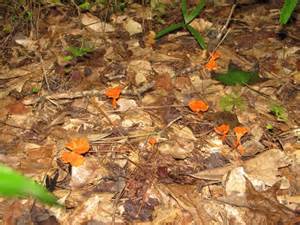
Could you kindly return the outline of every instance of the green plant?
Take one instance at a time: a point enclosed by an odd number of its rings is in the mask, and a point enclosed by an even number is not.
[[[79,8],[84,11],[87,11],[91,9],[91,4],[87,1],[84,2],[79,5]]]
[[[32,90],[33,95],[34,94],[38,93],[40,89],[37,87],[33,87]]]
[[[191,25],[189,25],[199,14],[201,12],[205,5],[205,0],[200,0],[200,1],[196,7],[189,13],[187,7],[187,1],[185,0],[181,0],[181,9],[184,20],[183,22],[172,24],[157,33],[155,38],[158,39],[167,34],[174,31],[182,28],[188,30],[196,40],[199,45],[204,49],[206,49],[206,45],[204,40],[203,38],[198,31],[194,29]]]
[[[274,128],[272,124],[267,124],[266,127],[266,129],[270,131],[274,129],[272,128]]]
[[[294,10],[299,2],[298,0],[285,0],[284,3],[284,4],[280,11],[280,18],[279,20],[282,25],[287,23],[291,16]]]
[[[260,78],[257,71],[244,71],[240,69],[236,66],[234,64],[230,63],[228,67],[228,69],[226,73],[214,73],[212,74],[212,78],[217,80],[221,82],[222,84],[230,86],[239,85],[254,84],[258,82],[264,80]]]
[[[48,192],[46,188],[32,180],[22,175],[8,167],[0,164],[0,195],[4,197],[19,197],[23,198],[32,197],[46,204],[51,205],[61,205],[57,201],[56,197],[52,193]]]
[[[243,98],[235,94],[228,94],[223,96],[222,96],[220,100],[220,106],[223,111],[231,112],[234,108],[236,108],[242,110],[245,108],[245,102]]]
[[[270,112],[274,115],[275,115],[278,121],[286,122],[288,119],[288,117],[287,110],[284,108],[285,107],[276,103],[275,103],[271,105],[270,106]]]
[[[77,47],[71,46],[66,49],[66,50],[68,53],[68,55],[64,57],[65,62],[66,61],[70,61],[76,58],[83,57],[94,50],[92,47],[79,47],[81,48]]]

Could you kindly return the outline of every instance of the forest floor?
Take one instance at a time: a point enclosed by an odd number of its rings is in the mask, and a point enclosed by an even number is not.
[[[114,10],[110,7],[94,6],[88,10],[82,10],[77,5],[47,4],[38,6],[33,2],[30,11],[23,6],[15,5],[15,11],[0,5],[0,36],[1,40],[0,81],[0,162],[45,185],[66,206],[62,208],[46,206],[32,199],[12,199],[0,198],[0,220],[4,224],[59,224],[66,225],[89,224],[193,224],[197,225],[250,224],[274,224],[292,225],[300,222],[300,130],[299,126],[300,116],[300,27],[299,8],[292,20],[284,27],[279,26],[279,11],[281,4],[272,3],[242,4],[235,7],[229,4],[208,4],[191,25],[202,34],[208,47],[204,50],[200,47],[191,34],[184,30],[177,31],[155,40],[154,33],[173,23],[183,21],[179,5],[164,0],[165,4],[152,8],[147,4],[129,3],[120,10]],[[228,85],[217,78],[235,76],[231,74],[259,76],[257,82]],[[15,12],[14,23],[11,18]]]

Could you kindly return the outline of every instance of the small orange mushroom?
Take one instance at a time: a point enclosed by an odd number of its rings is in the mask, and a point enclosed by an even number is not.
[[[106,96],[110,98],[112,98],[112,105],[114,109],[117,107],[116,103],[118,98],[120,97],[121,92],[121,88],[119,86],[112,88],[108,88],[105,93]]]
[[[78,154],[82,154],[86,153],[89,149],[90,147],[88,139],[85,137],[79,137],[77,138],[71,138],[69,142],[65,144],[65,147],[69,149]]]
[[[74,152],[71,152],[65,151],[61,154],[61,158],[64,163],[69,163],[73,166],[77,167],[82,165],[84,162],[84,157]]]
[[[149,144],[153,146],[154,145],[158,142],[157,141],[155,137],[149,137],[148,142]]]
[[[214,70],[218,67],[217,66],[216,60],[220,57],[220,53],[218,52],[213,52],[211,55],[211,56],[209,60],[205,65],[205,68],[210,71]]]
[[[244,149],[240,142],[242,137],[249,131],[248,128],[244,127],[235,127],[234,130],[235,134],[237,138],[237,140],[235,142],[235,146],[239,151],[242,154],[244,151]]]
[[[221,124],[221,125],[215,128],[214,129],[216,133],[222,135],[221,138],[222,141],[224,141],[226,137],[227,133],[228,134],[230,127],[228,124]]]
[[[207,111],[209,107],[206,103],[201,100],[190,100],[188,104],[189,108],[194,112],[201,112],[199,111],[203,112]]]

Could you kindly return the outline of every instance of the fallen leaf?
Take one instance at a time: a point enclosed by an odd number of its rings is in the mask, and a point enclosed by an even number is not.
[[[194,112],[201,112],[199,111],[203,112],[207,111],[209,107],[206,103],[201,100],[190,100],[188,104],[189,108]]]
[[[124,27],[126,30],[130,35],[131,36],[135,34],[141,33],[143,31],[142,26],[141,24],[130,18],[125,22]]]
[[[8,105],[7,104],[7,108],[10,114],[25,114],[27,111],[28,113],[28,111],[25,106],[22,102],[14,102],[16,103],[12,103]]]
[[[94,31],[99,33],[108,32],[113,32],[115,29],[111,24],[103,22],[97,17],[89,13],[84,13],[83,15],[82,13],[81,23],[89,29],[93,30]]]
[[[64,151],[61,156],[62,161],[65,163],[69,163],[73,166],[77,167],[82,165],[84,161],[84,157],[74,152],[70,152]]]
[[[227,133],[228,134],[230,127],[228,124],[221,124],[221,125],[215,128],[214,129],[216,133],[222,135],[221,139],[223,140],[221,141],[224,141],[226,137]]]
[[[85,137],[79,137],[77,138],[71,138],[69,142],[65,144],[65,147],[69,149],[78,154],[82,154],[86,153],[89,149],[90,147],[88,139]]]
[[[119,86],[112,88],[108,88],[105,93],[106,96],[110,98],[112,98],[112,105],[114,109],[116,108],[116,104],[117,100],[119,97],[121,92],[121,88]]]
[[[123,99],[119,99],[118,102],[118,107],[119,105],[118,111],[120,112],[124,112],[130,110],[136,109],[138,106],[135,100],[131,99],[129,99],[121,98]]]

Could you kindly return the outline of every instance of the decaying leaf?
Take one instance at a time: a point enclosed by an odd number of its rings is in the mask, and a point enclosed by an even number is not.
[[[14,102],[16,103],[12,103],[8,105],[7,106],[9,113],[14,114],[26,114],[24,113],[28,112],[28,110],[22,102]]]

